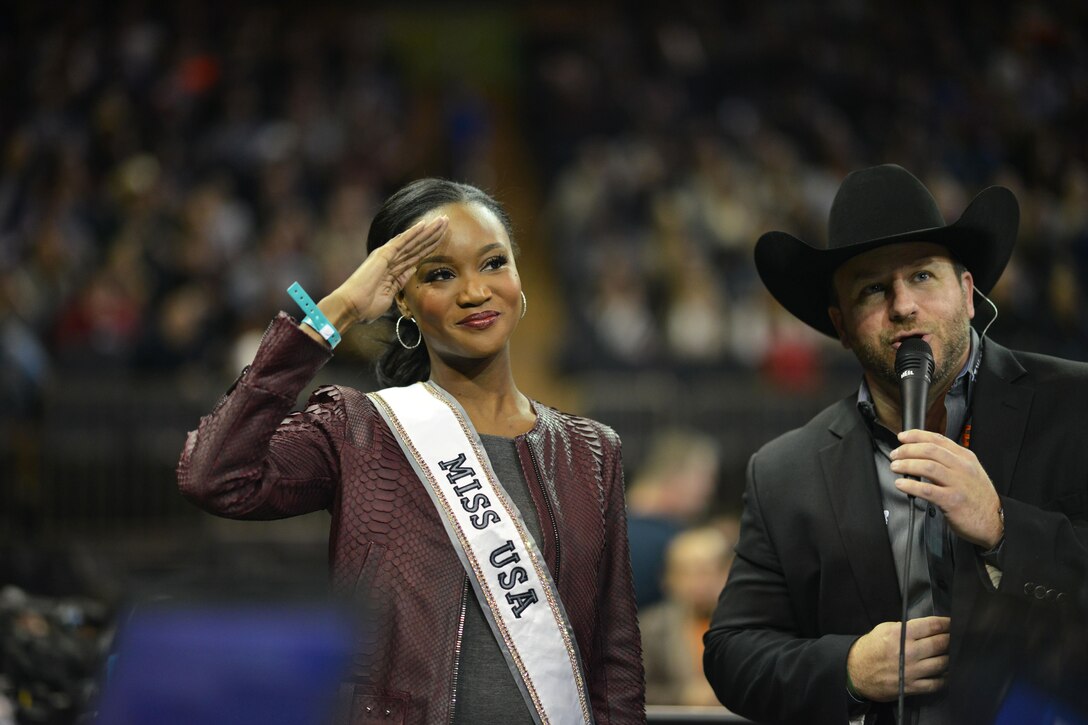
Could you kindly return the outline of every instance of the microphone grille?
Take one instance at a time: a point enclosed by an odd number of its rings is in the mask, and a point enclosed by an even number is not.
[[[932,378],[935,363],[930,345],[923,339],[919,337],[912,337],[902,341],[896,355],[895,368],[897,376],[902,378],[907,374],[923,374],[928,381]]]

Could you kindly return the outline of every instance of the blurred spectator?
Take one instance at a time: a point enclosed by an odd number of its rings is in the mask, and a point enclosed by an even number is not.
[[[702,638],[709,626],[709,620],[728,575],[733,557],[733,544],[717,525],[685,530],[672,539],[668,546],[663,580],[664,600],[640,611],[639,616],[646,676],[648,705],[714,706],[719,703],[704,675],[702,666],[703,648]]]
[[[664,569],[666,548],[673,537],[707,513],[717,487],[720,462],[720,453],[716,442],[707,435],[691,430],[677,429],[660,432],[651,443],[647,457],[628,489],[628,527],[633,576],[637,603],[640,609],[658,601],[662,598],[660,583]]]
[[[49,359],[42,343],[35,335],[33,329],[20,317],[15,303],[17,282],[14,275],[0,275],[0,402],[6,410],[6,415],[17,421],[28,420],[36,414],[42,390],[47,382],[50,369]]]

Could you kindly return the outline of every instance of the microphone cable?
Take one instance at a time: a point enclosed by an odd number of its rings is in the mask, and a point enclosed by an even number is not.
[[[984,338],[991,325],[995,322],[999,315],[998,306],[986,295],[977,288],[973,290],[986,301],[993,310],[994,314],[992,318],[987,322],[980,334],[980,338]]]
[[[905,642],[909,600],[908,593],[909,578],[913,548],[913,537],[915,517],[915,497],[908,494],[908,503],[909,507],[904,570],[902,577],[901,589],[902,593],[902,607],[899,645],[897,706],[898,714],[897,722],[901,725],[905,723],[904,717],[905,701]]]

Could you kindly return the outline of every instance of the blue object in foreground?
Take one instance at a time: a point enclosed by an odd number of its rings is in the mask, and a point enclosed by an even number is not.
[[[122,625],[98,707],[96,722],[111,725],[227,725],[323,725],[332,719],[339,682],[347,670],[356,633],[344,612],[330,605],[296,604],[267,605],[158,605],[136,609]]]
[[[1072,708],[1039,690],[1025,683],[1014,683],[1004,700],[995,720],[995,725],[1088,725],[1088,721],[1083,713],[1076,712]]]

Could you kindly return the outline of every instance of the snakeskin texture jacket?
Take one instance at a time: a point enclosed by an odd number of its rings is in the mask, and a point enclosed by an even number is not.
[[[376,408],[362,392],[344,387],[319,387],[303,412],[291,412],[299,395],[332,353],[300,331],[290,317],[281,312],[267,330],[255,358],[215,408],[188,437],[177,468],[181,493],[209,513],[237,519],[274,519],[325,509],[331,513],[329,552],[333,592],[366,602],[368,619],[379,624],[361,640],[349,682],[342,689],[343,719],[352,723],[448,723],[453,716],[458,680],[460,647],[467,597],[475,595],[432,502]],[[516,439],[517,451],[541,524],[544,539],[539,543],[569,617],[584,666],[595,722],[601,724],[644,722],[644,689],[639,636],[630,569],[619,439],[608,427],[534,403],[538,419],[533,429]]]

